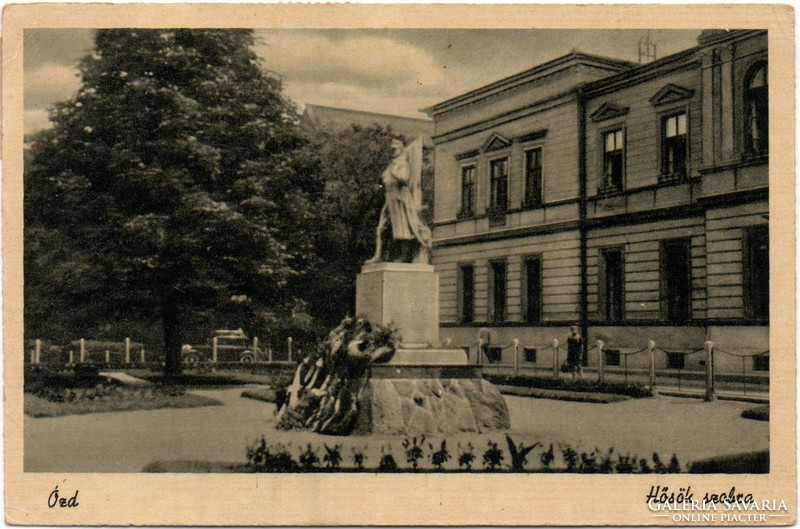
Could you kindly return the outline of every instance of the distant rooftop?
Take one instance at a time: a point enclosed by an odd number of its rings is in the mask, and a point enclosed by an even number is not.
[[[303,118],[318,126],[330,127],[335,130],[342,130],[355,125],[366,127],[376,124],[389,127],[396,133],[412,139],[422,134],[428,141],[434,130],[433,120],[413,118],[388,114],[370,112],[312,104],[306,104]]]

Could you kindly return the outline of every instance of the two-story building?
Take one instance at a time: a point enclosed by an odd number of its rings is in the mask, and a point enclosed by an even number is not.
[[[570,324],[579,324],[590,344],[601,338],[610,348],[642,347],[650,338],[665,349],[681,351],[697,349],[709,338],[721,349],[744,353],[769,350],[767,39],[766,31],[703,31],[696,47],[643,65],[575,52],[426,109],[435,121],[434,264],[440,275],[440,335],[463,347],[475,344],[480,328],[488,329],[492,344],[548,344],[553,337],[565,340]],[[747,369],[764,370],[769,362],[761,355]],[[729,361],[720,355],[720,369]]]

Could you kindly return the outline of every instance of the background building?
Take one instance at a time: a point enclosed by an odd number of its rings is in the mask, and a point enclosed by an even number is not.
[[[704,31],[694,48],[642,65],[575,52],[426,109],[435,121],[434,263],[440,274],[442,336],[461,346],[475,345],[480,327],[493,344],[507,345],[514,338],[527,345],[546,345],[554,336],[564,341],[571,323],[579,323],[590,345],[602,338],[609,348],[641,348],[649,339],[677,354],[661,356],[661,364],[699,362],[702,355],[683,355],[711,338],[720,350],[745,353],[769,350],[767,35],[766,31]],[[742,369],[739,357],[719,354],[718,370]],[[768,356],[756,356],[746,366],[748,371],[768,369]],[[586,359],[593,366],[598,362],[591,350]],[[492,359],[501,361],[504,353],[497,350]]]

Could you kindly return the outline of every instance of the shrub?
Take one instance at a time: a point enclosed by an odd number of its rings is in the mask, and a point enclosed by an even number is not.
[[[439,449],[435,451],[431,443],[429,446],[431,453],[429,457],[433,466],[438,470],[442,470],[443,465],[451,458],[446,446],[446,440],[442,440],[441,444]]]
[[[502,450],[498,448],[498,443],[489,440],[488,443],[488,447],[483,456],[483,463],[484,467],[490,470],[495,470],[500,467],[504,458]]]
[[[745,410],[740,414],[744,418],[762,421],[769,421],[770,409],[770,405],[764,405]]]
[[[508,434],[506,434],[506,438],[509,449],[509,452],[511,456],[511,469],[519,472],[523,471],[527,462],[527,454],[537,447],[542,445],[537,442],[532,445],[526,447],[521,443],[517,446]]]
[[[474,453],[474,447],[471,442],[468,442],[465,448],[462,450],[459,442],[458,447],[460,452],[458,461],[459,467],[463,467],[467,470],[471,470],[472,466],[476,457]]]
[[[79,379],[94,379],[98,377],[99,373],[99,369],[96,365],[89,363],[77,363],[73,368],[73,372],[75,377]]]
[[[379,462],[378,470],[384,472],[388,472],[397,470],[397,465],[395,460],[391,452],[391,445],[385,448],[383,445],[381,448],[382,456]]]
[[[419,445],[416,436],[410,442],[407,437],[402,444],[406,452],[406,461],[411,464],[412,468],[417,469],[419,460],[423,458],[423,444],[425,440],[425,436],[422,436],[419,441]]]
[[[364,464],[367,458],[365,453],[367,448],[366,446],[362,448],[358,447],[352,447],[352,451],[353,453],[352,457],[353,463],[357,469],[364,469]]]
[[[306,471],[310,471],[319,466],[320,460],[316,450],[313,450],[311,443],[308,443],[306,449],[300,454],[299,461],[301,468]]]
[[[330,469],[338,469],[342,461],[341,450],[342,446],[339,444],[330,447],[324,442],[324,448],[326,452],[323,457],[323,461],[326,467]]]
[[[653,393],[651,388],[641,383],[622,383],[608,382],[600,383],[594,380],[584,379],[573,380],[540,376],[522,375],[515,376],[511,375],[485,374],[483,378],[497,385],[501,385],[547,389],[565,390],[579,392],[605,393],[623,395],[635,398],[651,397]]]
[[[548,450],[543,452],[540,456],[540,460],[543,467],[548,468],[555,458],[554,447],[553,443],[551,443]]]

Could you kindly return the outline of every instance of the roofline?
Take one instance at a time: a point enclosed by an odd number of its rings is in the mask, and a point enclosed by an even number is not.
[[[529,69],[491,83],[421,110],[429,115],[440,110],[481,98],[505,86],[520,82],[537,74],[543,74],[552,69],[572,61],[579,60],[591,63],[595,66],[601,66],[611,70],[618,71],[635,67],[635,63],[616,59],[573,51],[567,54],[535,66]]]
[[[433,122],[431,119],[410,117],[393,114],[380,113],[346,108],[329,106],[310,103],[305,104],[304,112],[307,112],[309,107],[327,109],[337,111],[344,111],[369,116],[374,116],[384,118],[388,118],[408,120],[422,122],[420,123],[432,124]]]
[[[697,61],[696,55],[699,50],[729,40],[738,40],[767,32],[764,30],[732,30],[726,35],[719,36],[705,43],[672,54],[646,64],[638,65],[633,69],[591,82],[586,84],[585,92],[587,96],[592,97],[598,95],[612,88],[617,83],[651,75],[655,71],[669,66],[674,63],[683,62],[689,63]]]

